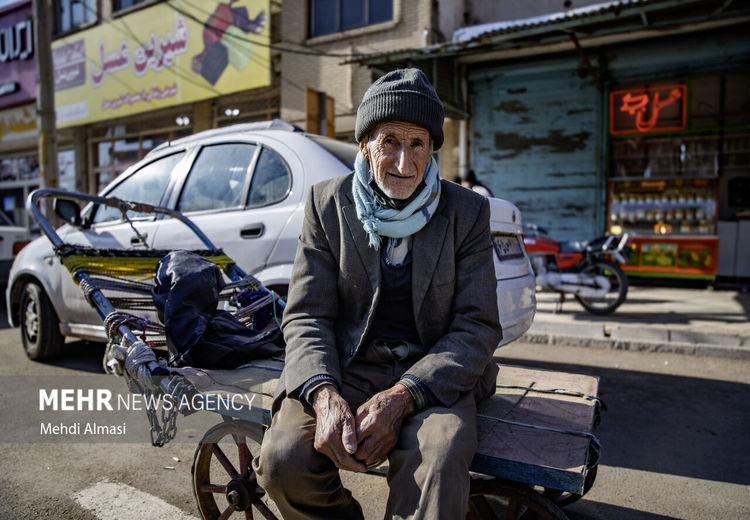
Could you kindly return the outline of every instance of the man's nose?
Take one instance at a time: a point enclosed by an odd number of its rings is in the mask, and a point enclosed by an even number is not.
[[[396,164],[395,165],[399,172],[400,173],[405,175],[410,173],[410,152],[408,147],[406,143],[402,143],[401,147],[397,152]]]

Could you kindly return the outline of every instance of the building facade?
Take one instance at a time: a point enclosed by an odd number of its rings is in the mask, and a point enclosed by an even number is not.
[[[494,193],[519,205],[527,222],[539,223],[559,239],[586,239],[618,227],[636,236],[636,261],[630,272],[698,276],[750,276],[747,260],[748,188],[749,80],[750,50],[745,36],[750,18],[748,3],[713,0],[656,0],[511,2],[408,0],[254,0],[195,2],[188,0],[54,0],[56,33],[52,44],[61,187],[95,192],[162,141],[227,124],[280,117],[308,131],[353,141],[357,105],[372,80],[395,67],[419,66],[434,84],[446,107],[445,142],[438,156],[442,177],[451,179],[472,170]],[[25,194],[37,184],[33,98],[20,99],[11,85],[0,88],[0,156],[4,160],[0,189],[5,213],[21,215]],[[22,19],[29,16],[31,2],[0,2],[0,29],[14,42],[24,40]],[[20,50],[0,64],[6,71],[23,69]]]
[[[203,130],[234,123],[271,119],[279,115],[278,71],[274,67],[275,54],[271,50],[279,12],[268,0],[241,0],[232,2],[146,1],[105,0],[80,2],[55,0],[56,31],[52,45],[53,69],[58,134],[60,141],[72,143],[75,151],[76,190],[96,192],[162,142]]]
[[[29,225],[24,206],[28,193],[39,185],[39,165],[37,149],[36,112],[36,72],[34,40],[31,1],[0,4],[0,200],[3,204],[0,208],[12,223],[21,226]],[[60,159],[65,166],[65,152]]]
[[[525,220],[546,227],[555,239],[577,240],[591,238],[608,230],[630,232],[636,250],[629,274],[709,278],[750,276],[748,179],[748,134],[750,124],[750,44],[746,37],[750,20],[750,5],[708,1],[632,0],[594,5],[527,18],[459,28],[450,42],[433,48],[396,51],[359,60],[377,69],[414,62],[424,69],[451,63],[466,83],[465,99],[469,130],[461,139],[468,141],[468,164],[495,195],[511,200],[523,210]]]

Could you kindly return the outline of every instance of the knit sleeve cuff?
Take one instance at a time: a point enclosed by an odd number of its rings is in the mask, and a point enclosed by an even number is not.
[[[414,399],[416,408],[418,410],[422,410],[435,401],[429,389],[419,378],[410,374],[405,374],[399,381],[399,383],[406,387],[409,391]]]
[[[335,378],[325,374],[319,374],[308,379],[303,385],[299,395],[299,399],[304,402],[311,405],[310,399],[314,391],[322,385],[329,384],[336,386]]]

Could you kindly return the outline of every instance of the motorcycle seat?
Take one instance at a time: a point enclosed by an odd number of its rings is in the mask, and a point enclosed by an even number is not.
[[[609,237],[601,237],[599,238],[587,241],[576,241],[560,242],[560,252],[565,253],[581,253],[587,251],[601,250]]]
[[[559,245],[561,253],[580,253],[585,251],[589,241],[570,241],[568,242],[560,242]]]

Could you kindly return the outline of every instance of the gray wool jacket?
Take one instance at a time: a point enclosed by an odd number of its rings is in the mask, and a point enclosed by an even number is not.
[[[442,405],[451,406],[463,393],[472,391],[480,398],[494,393],[497,367],[491,358],[502,336],[498,315],[493,253],[489,227],[489,201],[484,197],[443,179],[439,206],[428,223],[414,235],[412,246],[412,289],[413,309],[419,337],[427,353],[406,372],[420,380]],[[286,347],[286,360],[276,394],[274,410],[285,395],[295,395],[311,377],[323,374],[330,375],[341,388],[342,375],[363,344],[380,296],[380,252],[368,246],[368,238],[357,216],[352,193],[353,174],[318,183],[311,188],[305,210],[305,217],[295,260],[282,324]]]

